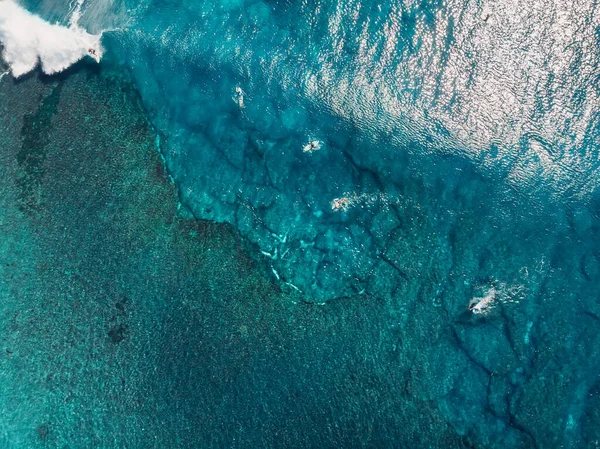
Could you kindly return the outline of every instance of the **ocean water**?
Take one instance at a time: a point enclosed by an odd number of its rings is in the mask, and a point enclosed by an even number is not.
[[[5,384],[0,432],[8,447],[545,447],[590,448],[600,439],[600,283],[600,91],[600,16],[593,1],[408,2],[328,1],[76,1],[0,1],[0,36],[5,74],[0,81],[3,139],[3,277],[5,359],[0,372]],[[48,327],[37,324],[49,313]]]
[[[136,13],[125,33],[108,33],[105,42],[113,58],[131,71],[155,126],[165,137],[162,150],[180,191],[181,201],[199,218],[231,222],[268,257],[272,256],[275,275],[299,289],[304,296],[320,302],[360,292],[391,298],[400,285],[381,286],[379,280],[393,271],[425,275],[416,259],[434,249],[406,251],[394,248],[408,230],[405,220],[445,220],[463,209],[489,207],[489,217],[515,216],[514,196],[539,196],[543,207],[589,197],[597,187],[597,116],[593,106],[598,104],[596,52],[598,19],[593,3],[580,9],[568,3],[542,9],[519,2],[504,5],[423,3],[289,3],[238,2],[177,4],[157,2]],[[478,174],[488,181],[478,198],[443,201],[448,196],[461,196],[465,185],[477,181]],[[332,211],[332,200],[348,197],[349,211]],[[311,139],[322,142],[320,151],[309,154],[300,151]],[[242,109],[235,100],[237,86],[245,93]],[[524,212],[507,221],[534,221]],[[494,204],[480,205],[489,195],[501,197]],[[413,203],[423,212],[420,218],[409,213]],[[437,233],[445,226],[433,224],[430,233]],[[535,262],[509,268],[513,272]],[[525,210],[541,207],[526,204]],[[411,243],[423,239],[412,235]]]

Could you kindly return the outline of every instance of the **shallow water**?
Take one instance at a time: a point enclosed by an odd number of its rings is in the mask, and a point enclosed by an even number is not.
[[[213,3],[155,1],[150,4],[99,3],[83,2],[79,24],[92,33],[103,32],[103,61],[96,69],[87,60],[73,74],[57,78],[52,92],[36,100],[34,74],[23,84],[4,78],[6,120],[16,113],[9,103],[23,97],[21,138],[5,144],[18,166],[13,177],[21,193],[14,201],[23,213],[40,208],[43,182],[61,161],[50,162],[47,155],[57,142],[52,133],[59,99],[70,121],[133,128],[126,114],[102,119],[105,108],[128,108],[134,95],[124,104],[98,101],[104,78],[135,90],[152,125],[140,150],[124,152],[124,160],[157,144],[176,188],[180,216],[233,224],[257,264],[248,269],[262,282],[248,297],[268,303],[272,311],[259,319],[268,340],[281,338],[282,356],[266,355],[268,370],[256,358],[250,374],[232,380],[233,390],[193,390],[193,377],[216,376],[201,370],[196,346],[181,349],[181,341],[201,342],[205,326],[215,326],[206,341],[219,341],[231,318],[205,304],[199,316],[181,312],[179,294],[164,313],[173,323],[164,340],[183,354],[171,368],[159,357],[138,370],[160,370],[164,379],[143,389],[173,397],[163,407],[171,430],[149,432],[191,448],[198,439],[213,447],[238,445],[294,447],[305,439],[320,447],[342,441],[353,447],[593,447],[600,417],[597,349],[600,212],[598,181],[598,15],[595,2],[385,2],[286,2],[224,1]],[[162,255],[121,271],[114,265],[108,277],[126,276],[141,286],[148,271],[157,279],[197,277],[175,248],[165,269]],[[204,286],[180,285],[184,298],[208,289],[207,304],[222,303],[231,294],[230,277],[221,270]],[[45,2],[25,2],[29,10],[67,27],[74,7]],[[60,89],[78,89],[96,105],[82,113],[76,99],[64,100]],[[230,372],[237,362],[220,353],[207,364]],[[216,413],[228,415],[238,430],[214,430]],[[230,306],[245,320],[257,310],[238,299]],[[140,438],[138,422],[124,424],[119,436]],[[103,172],[112,194],[127,197],[122,185]],[[68,189],[51,198],[67,201],[89,203]],[[127,133],[102,147],[109,153],[131,138]],[[102,285],[103,270],[88,269],[92,287]],[[143,223],[147,212],[132,210],[122,220]],[[283,412],[286,437],[278,438],[274,419]],[[210,411],[200,413],[191,400],[197,395]],[[312,140],[320,141],[318,151],[302,151]],[[314,312],[319,317],[313,327],[302,319]],[[97,445],[110,446],[103,426]],[[134,293],[141,308],[147,285]],[[251,359],[265,339],[248,348]],[[189,431],[207,416],[211,417],[205,427]],[[155,301],[165,301],[167,293],[158,288]],[[89,93],[84,93],[83,72],[89,77]],[[76,242],[82,239],[78,226],[71,229]],[[322,442],[313,432],[328,429]],[[117,172],[126,178],[131,162]],[[338,352],[342,367],[328,358]],[[129,349],[139,357],[143,344]],[[250,326],[240,323],[241,339]],[[219,393],[228,398],[219,410]],[[156,326],[155,315],[143,325]],[[166,227],[155,235],[171,236]],[[307,327],[299,342],[294,335]]]

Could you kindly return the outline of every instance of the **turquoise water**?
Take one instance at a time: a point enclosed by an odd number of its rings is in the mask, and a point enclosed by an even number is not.
[[[9,76],[0,81],[3,137],[3,256],[4,357],[0,371],[5,384],[0,431],[8,447],[545,447],[589,448],[600,438],[599,322],[600,236],[598,53],[600,18],[595,3],[545,2],[262,2],[258,1],[105,3],[83,2],[80,24],[93,34],[103,30],[104,57],[98,66],[87,60],[53,78],[34,73],[17,82]],[[46,20],[68,24],[70,5],[30,1],[22,4]],[[304,151],[309,141],[318,141],[318,151]]]
[[[504,4],[494,8],[484,4],[329,2],[284,3],[236,2],[176,4],[155,1],[145,9],[137,7],[125,31],[106,34],[107,57],[130,70],[154,124],[165,137],[162,150],[170,172],[179,187],[180,199],[197,217],[233,223],[244,236],[272,256],[276,274],[316,302],[360,292],[391,298],[406,291],[407,278],[445,275],[425,269],[419,259],[439,250],[441,259],[452,256],[448,232],[464,232],[468,240],[496,224],[505,227],[538,226],[536,215],[547,206],[554,216],[554,207],[588,200],[598,186],[596,140],[598,92],[595,86],[595,29],[600,23],[591,4],[589,17],[556,6],[547,11],[535,11],[535,5]],[[549,256],[542,250],[515,251],[506,273],[480,273],[479,267],[459,266],[468,283],[485,276],[522,285],[517,273]],[[462,212],[481,223],[482,228],[453,230]],[[332,200],[349,197],[353,207],[345,213],[332,213]],[[430,230],[406,237],[415,227],[405,226],[410,220],[429,223]],[[308,154],[300,151],[309,140],[322,141],[322,150]],[[236,103],[236,86],[245,92],[243,109]],[[561,25],[563,32],[548,40],[545,35]],[[577,29],[578,39],[569,38],[566,24]],[[411,249],[396,248],[401,239],[411,241]],[[531,27],[542,27],[546,32],[530,33]],[[381,286],[382,275],[394,279]],[[483,237],[478,245],[489,245]]]

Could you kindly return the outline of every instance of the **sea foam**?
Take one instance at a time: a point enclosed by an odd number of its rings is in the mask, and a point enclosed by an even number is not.
[[[4,48],[2,57],[9,66],[14,77],[18,77],[32,71],[40,61],[42,70],[47,74],[53,74],[61,71],[88,55],[98,61],[102,55],[102,48],[100,43],[101,33],[97,35],[90,34],[78,25],[82,1],[78,2],[74,10],[68,27],[49,23],[25,10],[12,0],[0,0],[0,41]]]

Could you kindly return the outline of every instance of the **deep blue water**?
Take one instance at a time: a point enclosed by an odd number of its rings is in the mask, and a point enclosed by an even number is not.
[[[291,353],[252,372],[218,413],[235,415],[227,425],[242,427],[240,447],[325,447],[338,440],[343,447],[420,447],[461,447],[594,447],[600,425],[600,336],[600,166],[600,14],[594,1],[408,2],[335,1],[97,2],[85,0],[80,24],[93,33],[103,30],[104,56],[99,68],[86,64],[77,70],[132,87],[140,101],[177,192],[179,214],[189,219],[231,223],[270,286],[282,292],[280,307],[305,307],[332,320],[291,344]],[[214,319],[208,311],[199,321],[175,308],[165,313],[174,324],[165,341],[182,352],[171,369],[162,358],[157,365],[177,395],[195,397],[185,371],[210,378],[194,360],[195,348],[179,348],[192,326]],[[277,414],[311,417],[278,443],[271,423],[255,436],[248,431],[257,416],[269,424]],[[208,426],[196,435],[177,430],[161,439],[182,438],[172,447],[205,447],[189,441],[217,432],[209,447],[234,447],[230,432]],[[331,384],[303,365],[302,350],[326,375],[336,377],[335,352],[344,353],[342,371],[356,367],[357,386],[344,377]],[[31,1],[22,3],[46,20],[67,23],[69,5]],[[191,428],[205,417],[191,405],[173,399],[159,412],[167,417],[183,415]],[[315,389],[309,399],[296,391],[297,400],[281,399],[300,378]],[[313,439],[310,421],[321,416],[329,425],[326,443]],[[423,436],[400,441],[396,435],[405,421],[416,422]],[[308,324],[292,314],[287,324],[282,310],[273,322],[289,331]],[[219,386],[200,399],[218,405]],[[329,324],[335,331],[335,343],[321,343]],[[342,417],[350,403],[361,419]],[[302,151],[309,141],[319,141],[318,151]],[[228,283],[215,279],[222,294],[228,295]],[[20,179],[38,176],[35,164]],[[149,263],[154,276],[161,276],[161,265]],[[362,412],[379,417],[371,427]],[[227,357],[202,363],[228,365]],[[167,396],[159,382],[149,390]],[[248,405],[255,394],[262,412]],[[26,201],[35,198],[28,183]],[[224,339],[216,330],[207,339]],[[277,382],[269,378],[270,369],[278,373]],[[136,432],[134,423],[120,432]],[[192,331],[191,343],[203,341]],[[360,394],[354,403],[344,395]],[[355,424],[357,439],[349,438]]]

